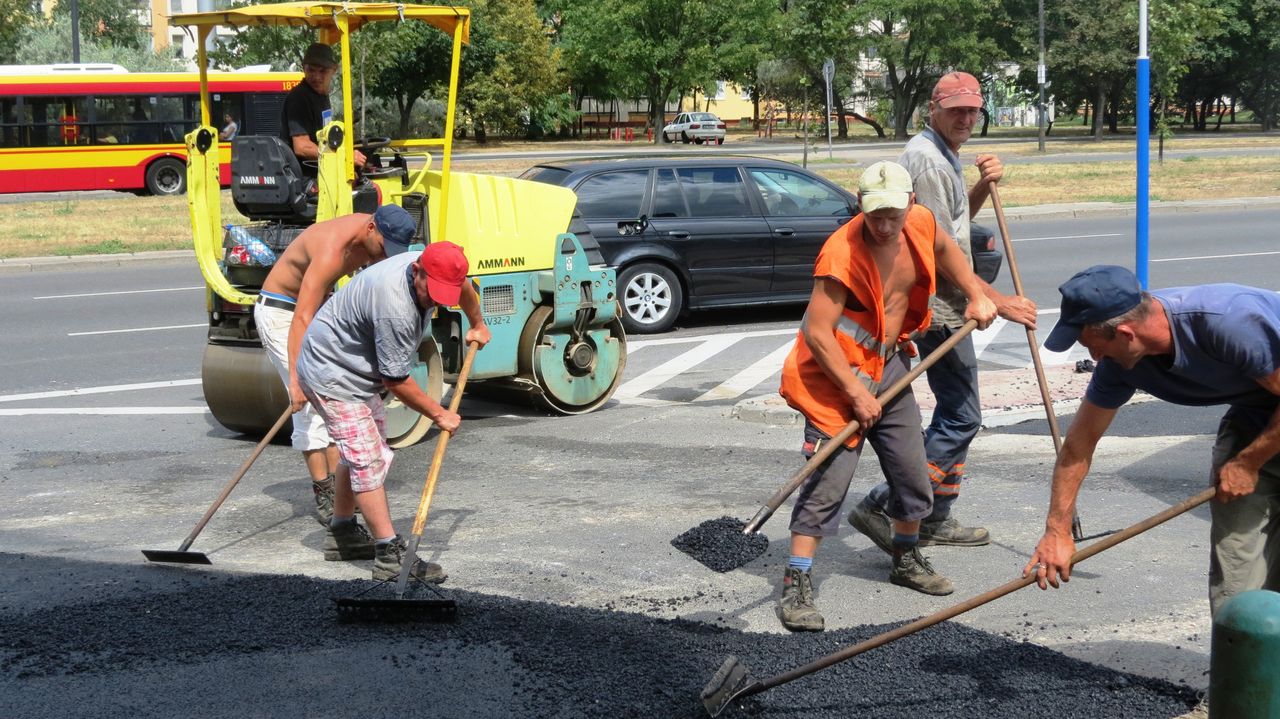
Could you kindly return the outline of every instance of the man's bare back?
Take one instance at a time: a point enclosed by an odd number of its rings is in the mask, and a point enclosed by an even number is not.
[[[264,291],[297,298],[301,290],[304,274],[314,265],[329,268],[328,276],[320,278],[324,284],[330,286],[340,278],[386,256],[380,245],[373,253],[362,238],[362,232],[372,220],[370,214],[358,213],[315,224],[306,230],[280,255],[262,287]],[[323,257],[326,261],[317,263]]]

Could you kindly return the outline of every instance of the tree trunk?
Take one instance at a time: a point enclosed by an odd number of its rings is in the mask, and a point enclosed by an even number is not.
[[[982,125],[980,133],[980,137],[987,137],[990,120],[990,114],[985,105],[981,108],[982,120]]]
[[[1103,86],[1100,84],[1095,87],[1095,97],[1093,105],[1092,130],[1092,136],[1095,141],[1100,141],[1102,138],[1104,109],[1106,106],[1106,92]]]
[[[886,135],[884,129],[879,123],[872,119],[855,112],[847,110],[841,110],[841,116],[847,115],[873,128],[877,134],[878,139],[885,139]]]

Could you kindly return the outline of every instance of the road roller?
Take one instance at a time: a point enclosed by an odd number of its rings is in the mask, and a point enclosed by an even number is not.
[[[460,55],[469,38],[470,14],[468,8],[372,3],[287,2],[173,16],[170,22],[196,33],[201,87],[201,125],[188,135],[188,200],[196,259],[207,287],[209,329],[201,375],[205,399],[216,421],[234,431],[257,435],[269,429],[288,403],[287,393],[261,345],[253,319],[252,304],[275,259],[309,224],[355,212],[372,212],[381,204],[398,203],[416,219],[418,243],[447,240],[463,246],[493,339],[476,357],[467,385],[492,398],[530,402],[558,415],[590,412],[605,404],[619,384],[626,361],[626,338],[617,313],[616,277],[582,222],[572,222],[576,197],[570,190],[529,181],[450,171]],[[211,123],[205,42],[217,27],[250,27],[263,25],[307,25],[316,30],[318,39],[340,50],[342,112],[319,132],[320,155],[313,173],[306,172],[288,145],[276,136],[239,136],[231,144],[231,199],[248,223],[224,224],[221,216],[217,128]],[[350,34],[376,21],[423,22],[451,36],[453,47],[443,137],[401,140],[353,137],[342,119],[352,117]],[[412,375],[425,392],[438,401],[462,366],[467,319],[458,307],[437,309]],[[387,396],[387,435],[393,448],[411,445],[424,437],[433,423]],[[357,148],[368,160],[359,172],[352,161]]]

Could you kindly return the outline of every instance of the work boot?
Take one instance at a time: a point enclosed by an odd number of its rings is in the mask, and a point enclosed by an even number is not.
[[[892,539],[894,534],[890,517],[883,510],[871,503],[869,497],[864,497],[852,510],[848,517],[849,523],[860,532],[872,540],[874,544],[889,554],[893,553]]]
[[[810,573],[795,567],[787,567],[783,582],[783,593],[778,603],[777,614],[784,627],[792,631],[822,631],[825,625],[824,618],[814,606]]]
[[[938,521],[925,521],[921,523],[918,542],[920,546],[940,545],[968,547],[988,545],[990,541],[990,536],[988,530],[982,527],[966,527],[953,517]]]
[[[402,559],[409,552],[405,541],[397,534],[392,541],[377,545],[372,574],[374,580],[388,580],[398,578],[402,567]],[[439,564],[424,561],[415,557],[415,562],[410,571],[409,577],[425,582],[436,584],[444,582],[447,575]]]
[[[335,497],[335,477],[331,473],[324,480],[312,481],[313,496],[315,504],[314,514],[319,522],[324,526],[328,526],[333,514]]]
[[[916,546],[909,550],[895,554],[892,568],[889,578],[891,583],[931,595],[942,596],[951,594],[955,589],[952,582],[935,571]]]
[[[353,517],[350,521],[341,522],[336,526],[330,525],[326,533],[324,551],[324,560],[329,561],[341,561],[371,559],[375,558],[374,540],[366,528]]]

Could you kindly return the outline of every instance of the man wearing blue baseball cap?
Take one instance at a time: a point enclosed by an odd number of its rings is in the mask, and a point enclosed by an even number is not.
[[[264,348],[292,397],[303,397],[294,369],[297,353],[308,325],[339,279],[366,265],[407,250],[414,241],[416,226],[411,216],[398,205],[386,205],[371,214],[357,213],[314,224],[301,233],[279,256],[263,284],[254,309],[255,323]],[[338,451],[319,417],[305,403],[293,418],[292,446],[302,452],[311,478],[316,518],[326,527],[332,515],[334,502],[334,475],[339,465]]]
[[[1273,291],[1233,284],[1211,284],[1144,292],[1133,272],[1119,266],[1101,265],[1082,270],[1061,286],[1061,317],[1044,344],[1050,351],[1063,352],[1078,341],[1098,363],[1055,465],[1050,507],[1045,532],[1023,573],[1035,572],[1040,588],[1068,580],[1074,547],[1070,529],[1076,498],[1097,444],[1119,409],[1138,389],[1171,403],[1193,406],[1227,405],[1213,450],[1211,475],[1218,492],[1212,505],[1209,599],[1214,613],[1231,596],[1250,589],[1280,590],[1280,295]]]

